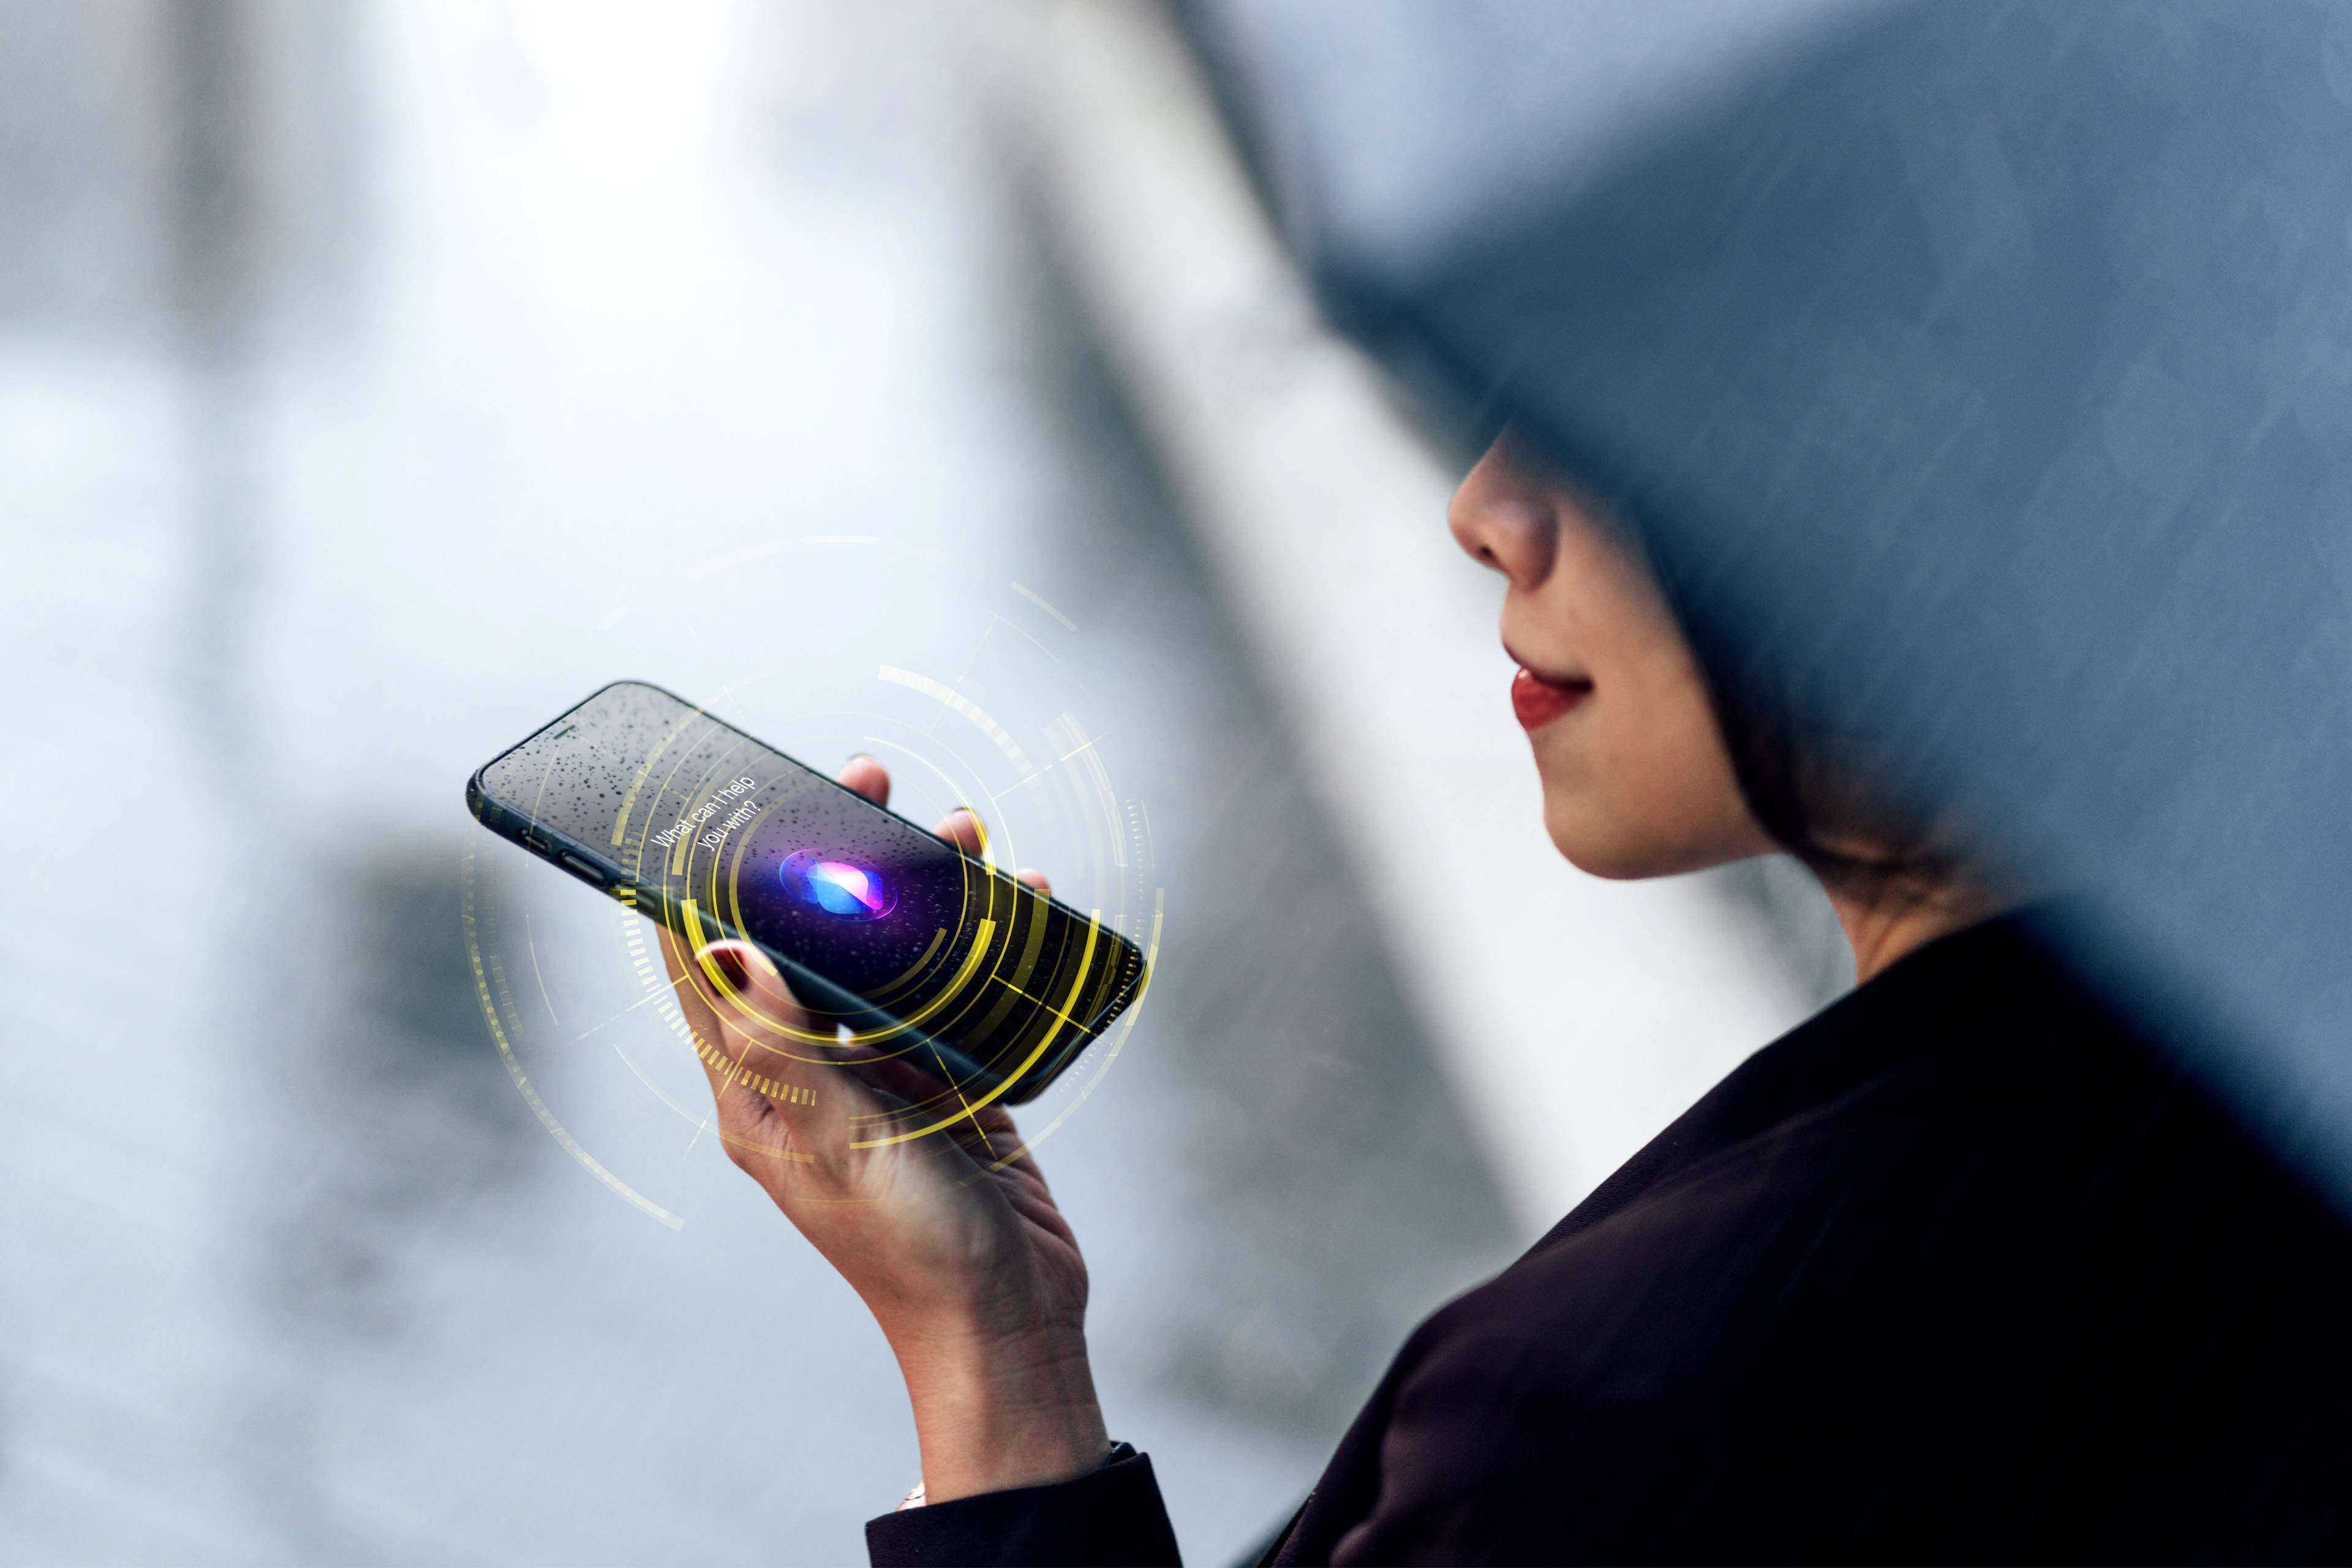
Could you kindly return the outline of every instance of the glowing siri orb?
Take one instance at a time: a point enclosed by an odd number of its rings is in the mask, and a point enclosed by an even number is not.
[[[883,917],[894,907],[897,896],[878,868],[858,856],[804,848],[787,857],[780,868],[781,881],[793,898],[839,919],[867,921]]]

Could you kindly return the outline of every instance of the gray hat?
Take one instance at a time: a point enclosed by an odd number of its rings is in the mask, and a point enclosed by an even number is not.
[[[1193,0],[1186,22],[1285,228],[1339,321],[1410,379],[1474,418],[1507,418],[1545,444],[1633,526],[1682,590],[1697,637],[1782,673],[1884,743],[1891,782],[1982,826],[1988,848],[2081,893],[2063,931],[2074,953],[2312,1171],[2352,1200],[2352,9],[2114,0],[1995,5],[1399,4],[1397,0]]]

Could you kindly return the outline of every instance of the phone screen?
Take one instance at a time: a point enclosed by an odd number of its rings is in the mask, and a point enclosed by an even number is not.
[[[961,1087],[976,1082],[1015,1104],[1034,1097],[1139,994],[1145,966],[1141,952],[1116,931],[1031,889],[663,689],[625,681],[607,688],[480,770],[469,794],[484,824],[634,902],[697,945],[727,934],[750,938],[779,961],[825,1042],[840,1025]]]

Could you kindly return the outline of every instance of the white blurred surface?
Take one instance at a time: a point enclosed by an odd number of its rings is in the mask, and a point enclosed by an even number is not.
[[[22,881],[0,923],[6,1053],[0,1064],[0,1558],[21,1563],[844,1563],[916,1473],[896,1370],[860,1306],[703,1137],[630,1070],[691,1072],[637,994],[613,907],[480,835],[459,802],[470,769],[608,679],[660,679],[824,764],[873,731],[922,742],[925,698],[875,678],[886,662],[957,684],[1025,739],[1076,712],[1125,800],[1149,811],[1168,917],[1160,975],[1127,1054],[1045,1151],[1094,1265],[1097,1368],[1115,1430],[1152,1452],[1194,1560],[1227,1557],[1288,1512],[1405,1327],[1507,1255],[1508,1223],[1395,992],[1329,831],[1053,272],[1034,255],[977,105],[963,10],[926,2],[325,5],[215,0],[155,12],[123,2],[87,10],[0,5],[11,107],[0,158],[0,482],[7,554],[5,810],[20,826]],[[685,1222],[672,1231],[598,1186],[539,1126],[503,1074],[472,994],[458,924],[460,857],[472,847],[488,900],[547,986],[535,1082],[585,1148]],[[1094,875],[1077,824],[992,809],[1065,881]],[[908,763],[901,799],[919,816],[951,803]]]

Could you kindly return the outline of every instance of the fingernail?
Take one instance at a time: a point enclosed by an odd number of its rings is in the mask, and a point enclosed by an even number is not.
[[[848,761],[853,762],[862,760],[872,761],[876,760],[871,753],[861,752],[856,752],[849,754]]]
[[[714,947],[707,952],[707,959],[732,987],[739,990],[748,988],[751,973],[741,952],[733,947]]]

